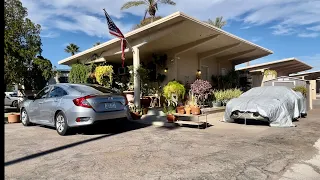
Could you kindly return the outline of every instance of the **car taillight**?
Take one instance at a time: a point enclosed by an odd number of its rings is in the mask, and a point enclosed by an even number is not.
[[[126,95],[124,94],[121,95],[124,97],[125,101],[125,105],[128,105],[128,101]]]
[[[87,96],[81,97],[73,100],[74,104],[77,106],[85,107],[88,108],[92,108],[92,107],[87,100],[87,99],[95,97],[96,96],[89,95]]]

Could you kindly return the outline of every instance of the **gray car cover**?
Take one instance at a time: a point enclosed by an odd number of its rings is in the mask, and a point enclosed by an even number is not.
[[[269,118],[270,126],[285,127],[289,127],[296,126],[291,122],[295,118],[299,118],[302,113],[306,113],[306,101],[302,94],[294,91],[288,87],[282,86],[268,86],[264,87],[259,87],[253,88],[248,91],[244,93],[238,98],[232,99],[227,103],[224,118],[224,122],[235,122],[231,117],[232,112],[236,111],[245,112],[258,112],[261,116]]]

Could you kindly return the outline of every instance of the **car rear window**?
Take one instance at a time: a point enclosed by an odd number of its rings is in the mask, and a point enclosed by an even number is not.
[[[89,85],[71,85],[70,87],[82,93],[94,94],[111,93],[117,93],[117,92],[107,88],[101,86]]]

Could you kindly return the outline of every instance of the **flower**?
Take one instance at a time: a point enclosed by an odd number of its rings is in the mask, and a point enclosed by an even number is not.
[[[208,98],[208,94],[210,94],[212,86],[209,81],[198,79],[193,83],[191,85],[191,89],[192,93],[196,95],[197,97],[201,99],[205,99]]]

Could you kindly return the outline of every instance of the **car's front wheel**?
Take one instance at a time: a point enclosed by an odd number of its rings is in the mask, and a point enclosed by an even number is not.
[[[30,120],[29,122],[29,117],[25,109],[23,108],[21,112],[21,121],[24,126],[30,126],[31,124]]]
[[[57,131],[59,135],[63,135],[61,136],[67,135],[69,127],[68,128],[67,120],[63,112],[60,111],[56,116],[55,121],[55,126]]]

